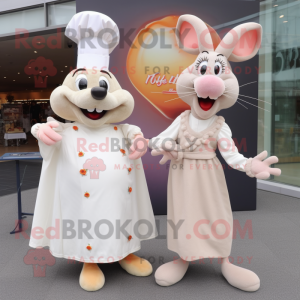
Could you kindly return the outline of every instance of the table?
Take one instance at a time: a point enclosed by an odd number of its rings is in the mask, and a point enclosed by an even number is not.
[[[5,142],[5,146],[7,146],[7,140],[12,139],[16,139],[17,141],[17,146],[19,146],[19,142],[18,139],[26,139],[27,137],[25,132],[21,132],[19,133],[5,133],[4,136]]]
[[[13,231],[9,233],[12,234],[17,233],[22,231],[22,219],[27,217],[25,216],[29,215],[33,216],[33,213],[25,213],[22,211],[21,192],[21,187],[22,183],[20,181],[20,174],[19,161],[22,160],[41,160],[42,158],[39,152],[18,152],[14,153],[7,153],[0,157],[0,161],[10,161],[14,160],[16,163],[16,180],[17,186],[18,208],[18,222],[16,226]]]

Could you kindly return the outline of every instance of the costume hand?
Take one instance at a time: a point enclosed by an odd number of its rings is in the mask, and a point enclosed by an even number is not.
[[[60,135],[53,130],[53,128],[57,128],[59,125],[59,123],[55,121],[52,121],[47,123],[41,124],[41,125],[38,130],[37,135],[38,139],[40,139],[44,144],[49,145],[47,146],[53,145],[62,139],[61,135]]]
[[[164,146],[165,149],[161,148],[155,149],[151,151],[151,155],[154,156],[164,155],[163,156],[159,163],[162,165],[166,163],[169,160],[176,160],[178,156],[178,152],[173,150],[168,151],[168,149],[173,149],[173,145],[172,142],[168,141],[167,141]]]
[[[270,175],[278,176],[281,174],[281,170],[278,168],[270,168],[270,165],[278,162],[278,157],[274,156],[268,157],[270,158],[265,159],[268,155],[267,151],[262,152],[252,159],[251,169],[251,173],[258,179],[266,179],[270,177]]]
[[[134,160],[140,158],[147,152],[149,140],[144,138],[142,135],[136,135],[129,150],[130,152],[129,159]]]

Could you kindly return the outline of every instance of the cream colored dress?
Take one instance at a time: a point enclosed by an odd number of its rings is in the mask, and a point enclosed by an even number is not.
[[[178,152],[178,157],[176,161],[172,160],[170,164],[168,186],[168,225],[167,232],[169,249],[179,254],[184,260],[191,261],[211,257],[226,257],[230,255],[232,242],[232,232],[233,220],[230,202],[223,168],[215,152],[219,142],[219,148],[225,160],[231,162],[232,167],[244,171],[247,160],[243,155],[239,154],[231,138],[231,132],[223,117],[214,116],[209,120],[197,120],[191,115],[190,111],[186,111],[165,132],[158,136],[160,143],[168,135],[175,140],[183,151]],[[195,131],[190,124],[195,128],[204,127],[201,131]],[[226,142],[228,150],[224,151],[225,146],[222,142]],[[195,123],[200,122],[195,127]],[[178,231],[173,228],[178,227]],[[177,137],[173,136],[176,132]],[[225,132],[229,130],[230,134]]]

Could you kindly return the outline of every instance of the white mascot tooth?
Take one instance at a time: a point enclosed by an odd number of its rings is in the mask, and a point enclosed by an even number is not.
[[[87,109],[88,112],[93,112],[95,110],[93,109]]]
[[[97,113],[100,113],[104,110],[100,110],[96,108]]]

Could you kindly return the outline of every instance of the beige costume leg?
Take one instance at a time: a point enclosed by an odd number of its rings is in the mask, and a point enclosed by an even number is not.
[[[79,281],[81,288],[87,291],[96,291],[102,288],[105,282],[105,278],[103,273],[96,263],[84,263],[80,276]]]
[[[228,258],[223,258],[221,267],[222,273],[225,278],[228,282],[230,284],[235,287],[244,291],[251,292],[257,291],[259,289],[260,285],[260,280],[258,276],[253,272],[251,271],[234,265],[229,262]]]
[[[136,276],[148,276],[152,273],[153,269],[151,264],[146,260],[139,257],[133,254],[129,254],[128,256],[123,259],[119,261],[119,263],[124,270],[130,274]]]
[[[184,276],[188,268],[189,264],[189,263],[181,259],[178,259],[165,264],[161,266],[156,270],[155,275],[155,279],[157,284],[161,286],[170,286],[180,281]]]

